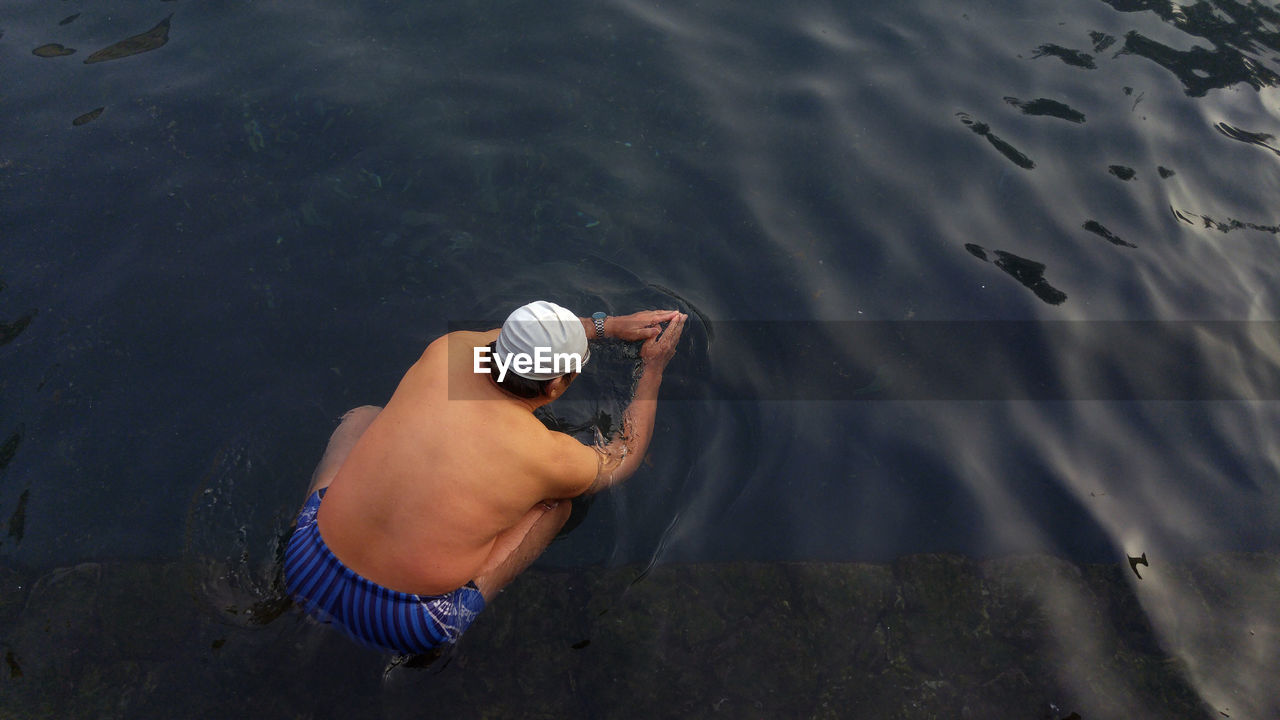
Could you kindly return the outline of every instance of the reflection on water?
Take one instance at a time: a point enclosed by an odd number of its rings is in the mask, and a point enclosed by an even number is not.
[[[1223,233],[1244,229],[1275,234],[1280,234],[1280,225],[1274,224],[1266,225],[1250,222],[1246,222],[1231,218],[1220,221],[1208,216],[1195,214],[1190,212],[1174,210],[1174,214],[1177,219],[1190,225],[1199,225],[1207,229],[1213,229]]]
[[[1180,570],[1208,553],[1280,549],[1280,449],[1271,381],[1280,353],[1272,324],[1242,323],[1226,334],[1205,323],[1167,347],[1119,337],[1108,354],[1050,329],[962,347],[962,335],[843,333],[817,323],[815,342],[779,348],[785,332],[745,339],[741,321],[1270,321],[1277,305],[1277,11],[1258,2],[1138,0],[1000,3],[961,9],[946,3],[664,3],[612,0],[603,3],[179,6],[161,22],[152,8],[10,7],[0,41],[13,117],[0,144],[1,233],[0,369],[0,516],[9,518],[0,560],[39,567],[181,553],[201,566],[195,595],[237,625],[276,616],[275,550],[332,421],[350,407],[387,397],[416,353],[452,321],[501,316],[516,303],[544,296],[584,313],[674,306],[697,317],[670,375],[650,465],[628,485],[598,500],[580,526],[551,549],[549,564],[653,566],[637,594],[670,562],[757,559],[890,560],[912,552],[949,551],[990,558],[1039,552],[1119,568],[1135,607],[1080,618],[1094,604],[1089,585],[1069,576],[1005,573],[1035,598],[1055,643],[1047,652],[1069,685],[1108,657],[1108,629],[1138,617],[1206,705],[1239,718],[1275,708],[1277,604],[1263,589],[1265,561],[1196,568],[1208,585]],[[606,351],[549,420],[585,434],[617,417],[629,387],[626,349]],[[833,367],[836,398],[778,368],[800,346],[806,367]],[[1212,398],[1183,386],[1207,374],[1221,382]],[[914,395],[923,379],[954,392]],[[974,388],[1013,388],[960,401]],[[582,654],[610,647],[598,636]]]
[[[1146,557],[1145,551],[1140,557],[1129,556],[1128,559],[1130,567],[1138,578],[1141,579],[1141,575],[1136,568],[1140,564],[1144,566],[1150,565]]]
[[[75,53],[75,49],[71,48],[67,48],[57,43],[49,43],[36,48],[31,52],[38,57],[58,57],[70,55]]]
[[[1114,245],[1118,245],[1123,247],[1136,248],[1137,245],[1127,242],[1113,233],[1101,224],[1093,220],[1089,220],[1084,223],[1083,228],[1101,237]]]
[[[1137,175],[1136,171],[1132,168],[1120,165],[1110,165],[1107,172],[1124,181],[1129,181],[1134,179]]]
[[[1047,56],[1056,57],[1066,64],[1072,66],[1091,70],[1096,68],[1093,57],[1087,54],[1053,44],[1045,44],[1037,48],[1032,56],[1033,59]]]
[[[1004,251],[996,250],[996,266],[1008,273],[1029,289],[1045,302],[1056,306],[1066,300],[1066,294],[1052,286],[1044,279],[1045,265]],[[985,248],[973,243],[966,243],[964,247],[971,254],[981,260],[988,261],[988,256]]]
[[[0,346],[3,346],[17,339],[30,324],[38,312],[34,309],[23,313],[15,319],[8,321],[0,320]],[[0,280],[0,292],[5,291],[5,284]]]
[[[1087,120],[1084,114],[1071,108],[1068,104],[1045,98],[1039,98],[1029,101],[1021,101],[1014,97],[1005,97],[1004,100],[1015,107],[1021,109],[1024,114],[1054,117],[1076,123],[1083,123]]]
[[[1231,126],[1225,123],[1219,123],[1214,127],[1225,136],[1235,140],[1260,146],[1280,155],[1280,150],[1270,144],[1269,141],[1273,140],[1275,136],[1265,133],[1255,133],[1242,130]]]
[[[1280,84],[1280,76],[1266,66],[1260,54],[1263,50],[1280,51],[1280,12],[1255,0],[1243,3],[1232,0],[1200,0],[1187,6],[1166,0],[1102,0],[1120,12],[1152,12],[1183,33],[1207,40],[1214,46],[1211,50],[1197,45],[1184,52],[1134,31],[1125,34],[1125,43],[1117,54],[1134,54],[1150,60],[1169,70],[1182,81],[1189,96],[1203,97],[1211,90],[1246,83],[1257,89]]]
[[[7,528],[7,536],[15,543],[21,543],[25,533],[26,510],[30,494],[29,489],[24,489],[19,497],[16,505],[6,524]]]
[[[147,31],[127,38],[95,52],[84,60],[85,64],[104,62],[118,59],[157,49],[167,43],[172,14]]]
[[[83,114],[73,119],[72,124],[74,126],[80,126],[92,121],[98,117],[105,109],[105,107],[100,107]]]
[[[1024,169],[1030,170],[1035,168],[1035,163],[1024,154],[991,132],[988,124],[975,121],[965,113],[956,113],[962,123],[969,127],[974,133],[984,137],[1003,155],[1016,165]]]

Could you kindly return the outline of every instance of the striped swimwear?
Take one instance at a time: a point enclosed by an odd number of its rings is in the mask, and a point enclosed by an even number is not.
[[[310,496],[298,516],[296,529],[286,548],[284,570],[288,591],[305,611],[325,623],[338,625],[349,636],[361,644],[381,650],[409,654],[425,653],[442,645],[455,643],[485,605],[483,597],[472,581],[446,595],[418,595],[391,590],[366,579],[345,566],[328,548],[321,537],[315,518],[325,491],[326,487]]]

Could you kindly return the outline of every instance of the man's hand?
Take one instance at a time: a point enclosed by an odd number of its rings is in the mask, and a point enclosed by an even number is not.
[[[635,395],[623,414],[622,426],[603,447],[595,448],[597,464],[594,478],[590,485],[577,492],[597,492],[624,480],[633,474],[644,460],[652,437],[659,391],[665,367],[673,356],[688,316],[675,311],[648,311],[619,319],[629,321],[635,333],[644,333],[648,336],[640,348],[642,370],[635,387]],[[664,331],[656,325],[664,320],[669,320]],[[655,326],[647,325],[651,320]]]
[[[612,316],[606,319],[605,326],[605,335],[625,341],[642,341],[651,339],[659,335],[661,331],[661,324],[673,321],[680,313],[674,310],[654,310],[639,312],[624,316]]]
[[[673,355],[682,332],[687,315],[672,311],[670,322],[660,337],[650,336],[641,347],[640,354],[644,370],[661,373]]]

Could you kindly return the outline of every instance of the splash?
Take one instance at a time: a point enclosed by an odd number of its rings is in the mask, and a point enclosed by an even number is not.
[[[260,518],[255,500],[248,496],[249,489],[262,486],[254,459],[259,456],[256,443],[242,438],[229,441],[220,448],[198,485],[188,506],[183,557],[192,571],[192,592],[216,612],[221,621],[245,627],[267,625],[292,606],[283,579],[283,554],[292,531],[288,517]]]

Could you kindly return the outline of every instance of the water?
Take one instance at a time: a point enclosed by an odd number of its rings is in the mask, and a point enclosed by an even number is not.
[[[268,594],[274,548],[336,418],[350,406],[384,400],[424,345],[453,322],[493,318],[532,298],[554,299],[583,313],[678,306],[696,319],[668,376],[650,468],[591,507],[583,524],[546,556],[547,566],[744,560],[883,560],[934,550],[989,557],[1041,551],[1081,562],[1119,562],[1145,551],[1154,565],[1137,590],[1160,641],[1194,667],[1191,683],[1210,707],[1250,707],[1237,690],[1276,658],[1273,650],[1222,668],[1199,663],[1185,625],[1195,603],[1161,584],[1158,562],[1237,550],[1274,552],[1280,544],[1275,388],[1280,107],[1280,15],[1273,5],[1228,2],[912,3],[501,3],[478,1],[439,6],[389,3],[143,3],[107,8],[5,2],[0,37],[5,128],[0,144],[0,339],[0,517],[9,517],[0,559],[38,569],[100,559],[194,557],[232,564],[242,606]],[[1013,345],[990,340],[995,321],[1166,322],[1192,339],[1169,358],[1114,347],[1086,360],[1062,334]],[[974,398],[904,391],[924,355],[954,356],[958,342],[859,345],[849,322],[937,322],[981,343],[950,387],[987,387]],[[819,400],[766,329],[804,321],[818,333],[812,351],[851,367],[848,385]],[[570,426],[619,416],[627,355],[616,349],[555,413]],[[139,55],[84,65],[89,54],[153,27],[172,12],[168,43]],[[1180,380],[1179,366],[1212,378],[1227,391],[1158,397],[1113,379]],[[1280,623],[1273,609],[1259,608],[1249,627],[1268,636]],[[1234,322],[1225,342],[1192,322]],[[53,58],[31,54],[47,42],[76,50]],[[1031,377],[1063,389],[1037,396]],[[1238,569],[1242,599],[1257,578]]]

